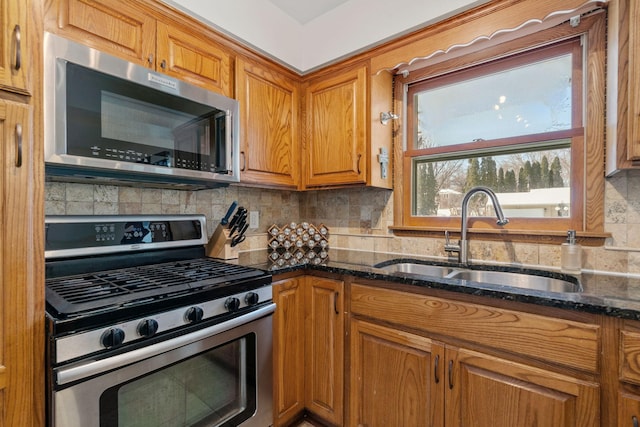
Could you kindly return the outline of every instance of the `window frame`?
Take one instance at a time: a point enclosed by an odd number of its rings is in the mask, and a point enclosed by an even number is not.
[[[520,58],[524,59],[546,49],[562,48],[569,40],[581,37],[586,46],[580,67],[584,64],[583,83],[584,90],[573,94],[574,101],[582,99],[583,110],[579,117],[574,117],[573,128],[569,131],[550,132],[549,136],[557,139],[560,134],[572,139],[572,165],[577,161],[581,167],[571,167],[571,195],[572,213],[569,218],[515,218],[505,227],[498,227],[492,217],[473,217],[469,223],[469,232],[483,234],[490,237],[499,234],[501,239],[510,235],[511,240],[528,241],[553,240],[560,236],[564,238],[567,229],[574,229],[584,237],[594,237],[602,241],[606,234],[604,230],[604,131],[605,51],[606,12],[599,12],[582,18],[580,25],[574,28],[567,22],[552,28],[532,33],[500,44],[480,41],[470,53],[442,57],[437,61],[403,76],[397,75],[395,81],[395,109],[402,112],[396,129],[394,143],[394,224],[391,228],[396,234],[441,234],[443,230],[455,231],[460,229],[460,217],[412,217],[412,158],[425,150],[406,150],[413,127],[408,122],[413,119],[409,106],[409,85],[428,85],[456,78],[460,81],[459,74],[473,74],[481,65],[485,70],[493,64],[510,63],[509,67]],[[492,140],[490,144],[524,143],[528,137],[513,137],[502,140]],[[452,146],[427,149],[432,154],[451,151]],[[484,148],[486,144],[480,141],[476,148]]]

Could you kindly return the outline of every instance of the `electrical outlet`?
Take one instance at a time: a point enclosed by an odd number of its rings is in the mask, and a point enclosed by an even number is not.
[[[259,211],[250,211],[249,214],[249,228],[255,229],[259,227]]]

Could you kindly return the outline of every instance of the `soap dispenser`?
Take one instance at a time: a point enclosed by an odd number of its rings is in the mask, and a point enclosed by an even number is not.
[[[573,274],[581,274],[582,258],[582,246],[576,243],[576,234],[575,230],[568,230],[567,235],[567,241],[561,245],[561,270],[566,273]]]

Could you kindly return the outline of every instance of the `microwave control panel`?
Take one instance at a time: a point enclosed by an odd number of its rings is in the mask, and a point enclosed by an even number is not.
[[[161,151],[147,152],[129,149],[105,148],[94,145],[90,147],[92,157],[125,162],[146,164],[156,166],[168,167],[217,173],[226,172],[217,169],[215,164],[208,161],[208,156],[203,156],[193,153],[180,152],[175,156],[168,150]]]

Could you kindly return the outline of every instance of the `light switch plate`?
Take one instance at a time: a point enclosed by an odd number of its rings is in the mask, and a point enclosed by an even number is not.
[[[250,211],[249,214],[249,228],[255,229],[259,227],[259,211]]]

